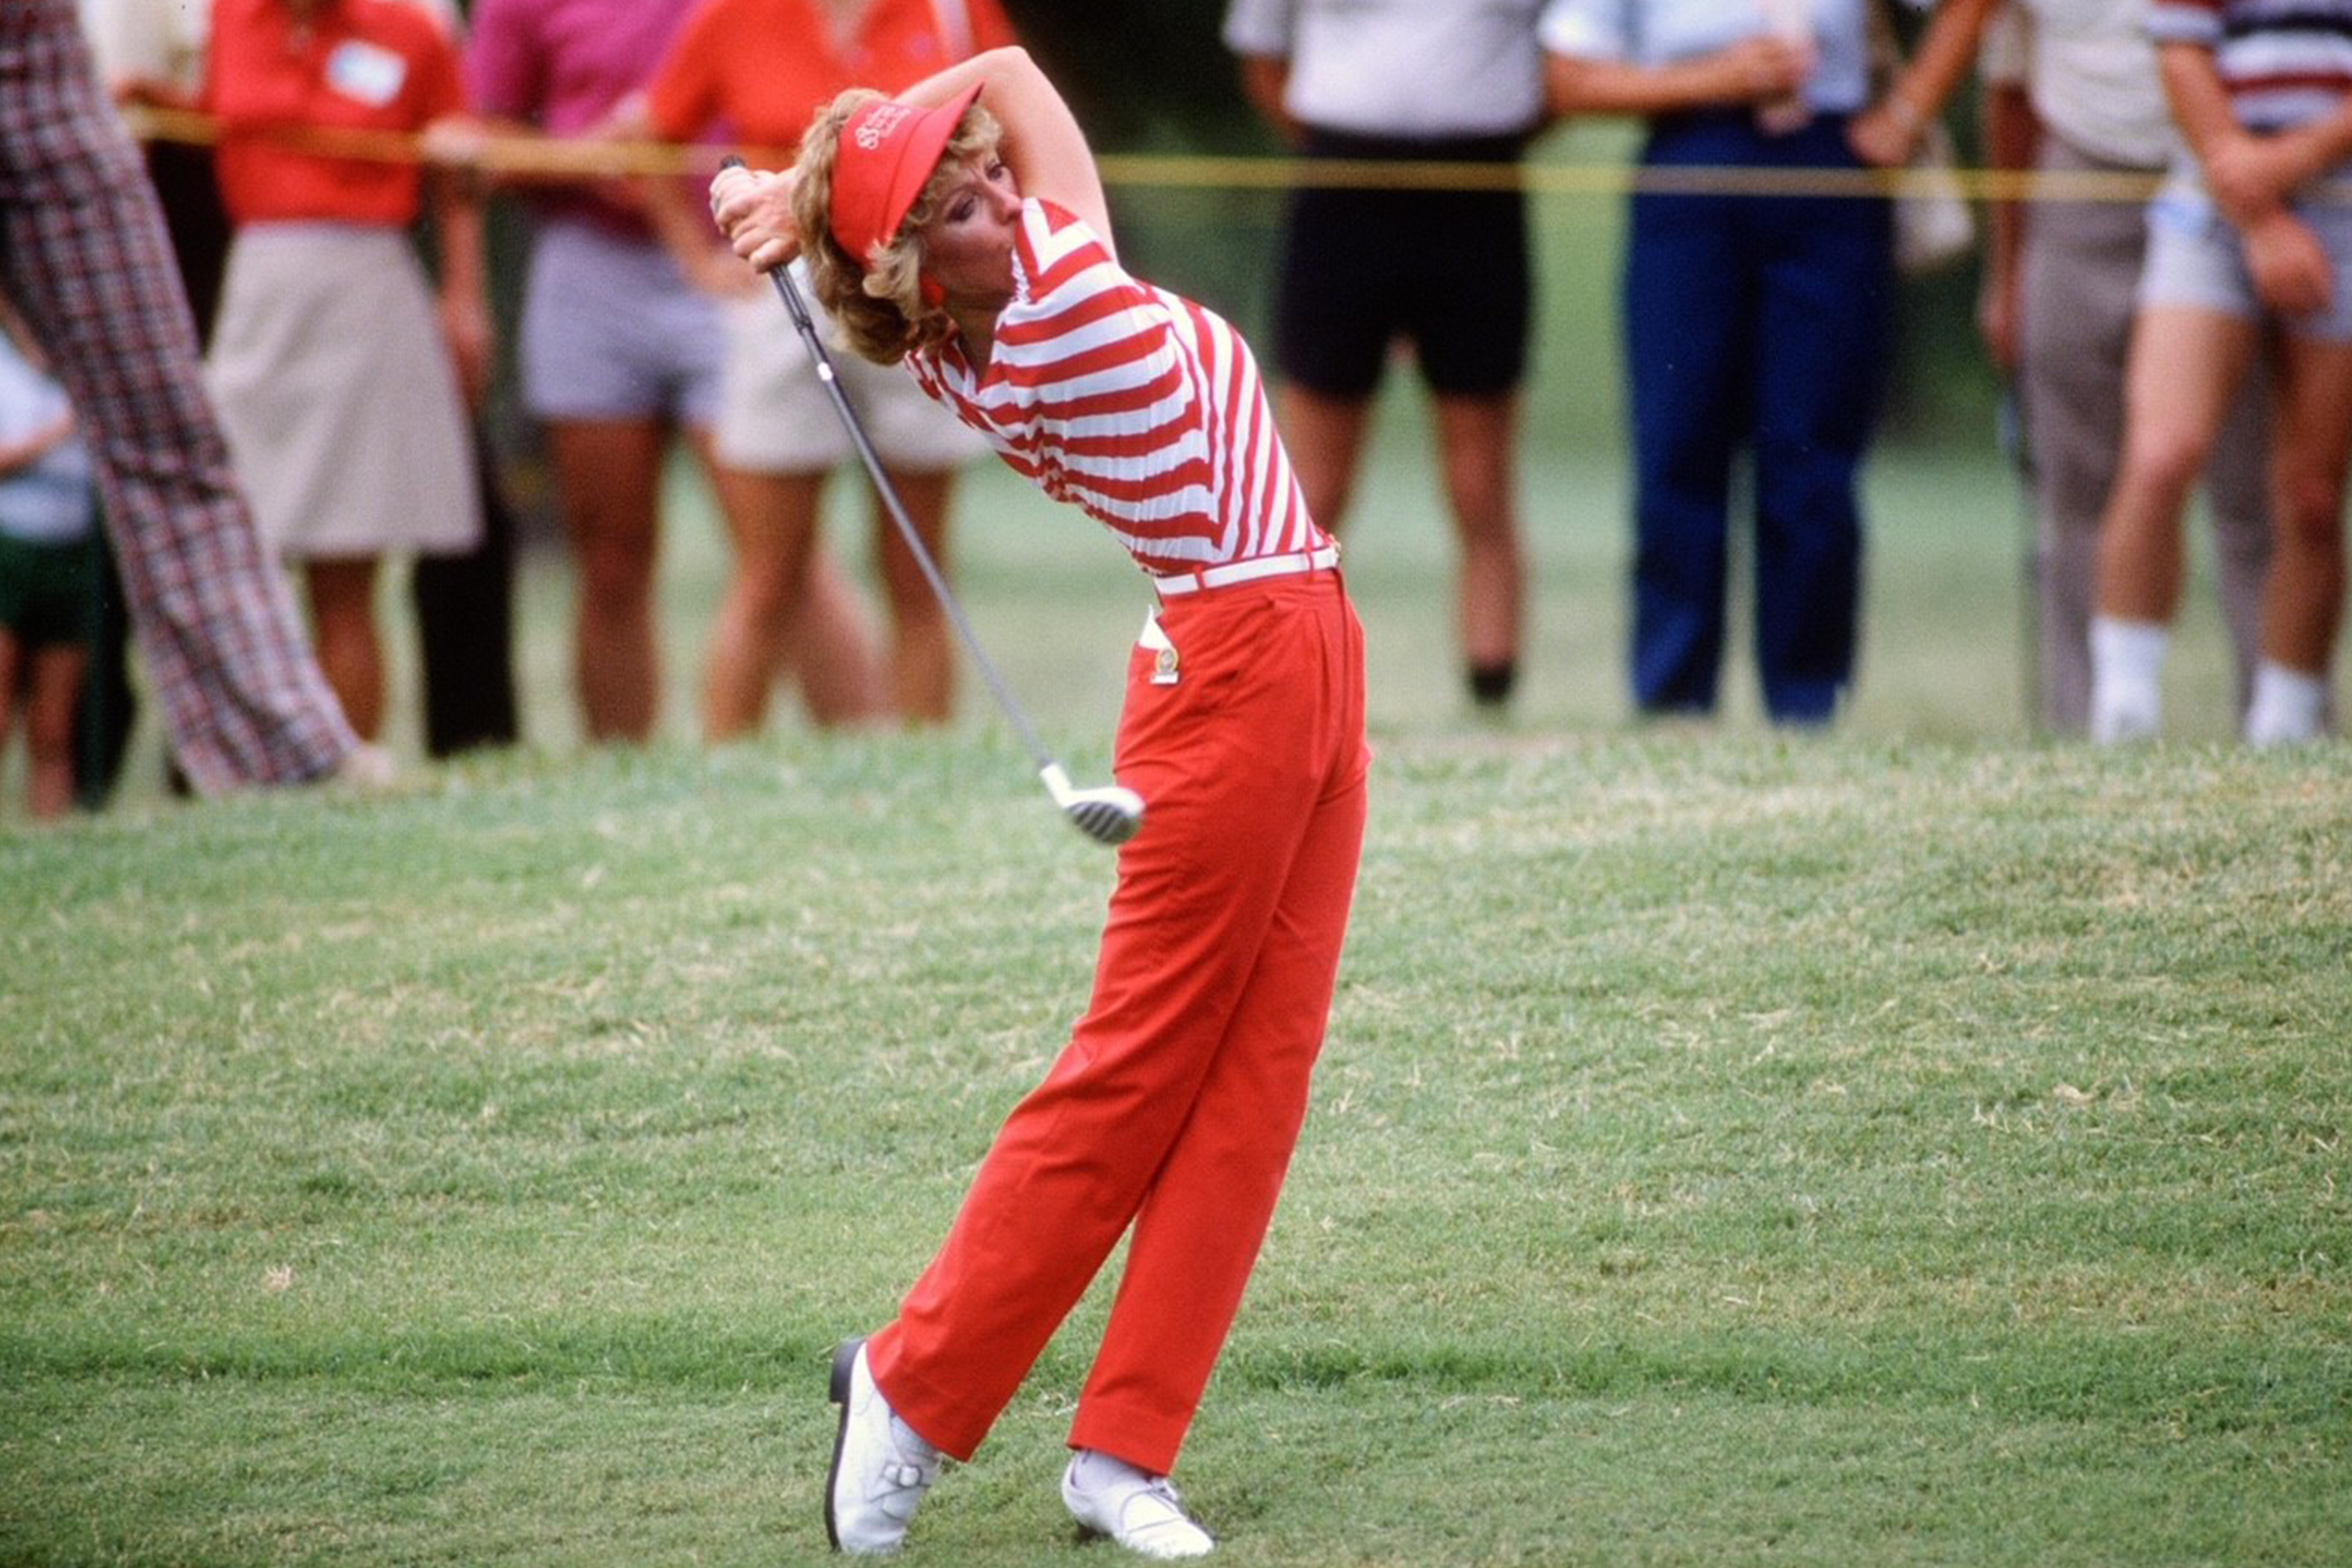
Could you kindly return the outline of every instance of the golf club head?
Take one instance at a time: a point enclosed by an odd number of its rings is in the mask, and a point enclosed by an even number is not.
[[[1077,829],[1097,842],[1113,847],[1131,838],[1142,826],[1145,803],[1133,790],[1116,785],[1083,789],[1075,788],[1058,763],[1048,763],[1039,773],[1055,803]]]

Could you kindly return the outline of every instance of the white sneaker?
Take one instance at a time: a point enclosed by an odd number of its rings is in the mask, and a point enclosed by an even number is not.
[[[1104,1453],[1079,1449],[1066,1470],[1060,1489],[1066,1506],[1084,1531],[1109,1538],[1123,1547],[1155,1559],[1181,1559],[1204,1556],[1214,1549],[1214,1539],[1185,1511],[1178,1493],[1166,1477],[1152,1475]]]
[[[824,1503],[827,1535],[835,1550],[854,1555],[894,1552],[901,1545],[919,1503],[940,1470],[940,1452],[896,1415],[871,1377],[862,1338],[845,1342],[835,1353],[829,1397],[842,1408]]]

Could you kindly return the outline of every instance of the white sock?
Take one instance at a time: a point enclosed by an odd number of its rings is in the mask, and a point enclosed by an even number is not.
[[[1150,1474],[1111,1455],[1096,1450],[1079,1449],[1074,1455],[1068,1472],[1071,1483],[1082,1491],[1091,1492],[1114,1485],[1139,1485],[1150,1479]]]
[[[2128,621],[2101,616],[2094,618],[2090,629],[2093,682],[2090,721],[2091,739],[2103,745],[2152,737],[2161,721],[2160,673],[2168,643],[2168,627],[2161,624]]]
[[[2258,664],[2244,727],[2244,738],[2250,745],[2264,746],[2314,740],[2320,735],[2328,684],[2324,678],[2264,660]]]

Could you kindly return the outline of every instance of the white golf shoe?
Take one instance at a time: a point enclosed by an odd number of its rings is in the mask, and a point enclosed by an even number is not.
[[[1138,1553],[1158,1559],[1185,1559],[1206,1555],[1214,1549],[1214,1539],[1185,1511],[1178,1493],[1166,1477],[1152,1475],[1104,1453],[1079,1449],[1066,1470],[1060,1489],[1066,1506],[1084,1531],[1107,1538]]]
[[[829,1396],[842,1409],[825,1498],[825,1525],[835,1550],[849,1554],[882,1554],[899,1549],[919,1503],[941,1469],[941,1453],[895,1415],[872,1379],[862,1339],[845,1342],[835,1353]]]

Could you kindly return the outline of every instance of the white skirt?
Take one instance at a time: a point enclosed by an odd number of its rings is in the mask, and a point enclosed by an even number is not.
[[[458,552],[479,542],[481,519],[467,415],[422,266],[405,233],[380,226],[324,223],[259,224],[238,232],[229,254],[207,374],[236,467],[267,545],[290,559],[373,555],[393,550]]]

